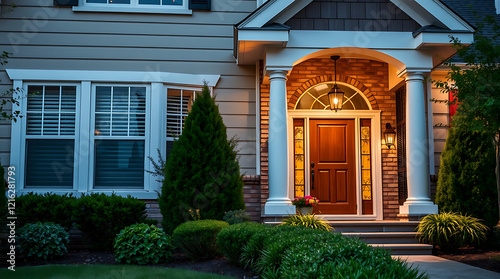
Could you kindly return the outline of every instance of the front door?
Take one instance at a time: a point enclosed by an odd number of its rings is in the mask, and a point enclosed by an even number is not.
[[[314,212],[318,214],[356,214],[356,178],[355,155],[355,120],[330,120],[310,119],[310,162],[311,166],[310,185],[310,190],[311,196],[319,198],[319,205],[314,208]]]

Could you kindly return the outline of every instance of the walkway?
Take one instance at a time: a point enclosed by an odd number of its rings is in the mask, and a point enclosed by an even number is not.
[[[434,256],[393,256],[394,258],[399,257],[406,259],[408,263],[418,267],[421,270],[427,272],[431,279],[460,279],[464,278],[483,279],[489,279],[500,278],[500,273],[490,271],[469,265]]]

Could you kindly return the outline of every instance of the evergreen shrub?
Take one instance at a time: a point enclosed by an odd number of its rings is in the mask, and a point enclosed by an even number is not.
[[[45,222],[51,222],[59,224],[68,230],[72,227],[74,221],[73,214],[76,198],[70,194],[60,194],[50,193],[40,194],[31,192],[24,194],[21,196],[16,197],[16,212],[17,220],[20,226],[28,223]]]
[[[176,247],[180,248],[188,257],[195,260],[206,259],[210,259],[220,255],[220,251],[217,245],[217,235],[222,229],[229,226],[227,222],[215,220],[199,220],[197,221],[188,221],[178,226],[174,231],[172,236]]]
[[[223,220],[227,222],[231,225],[240,223],[247,222],[251,221],[251,216],[244,210],[230,210],[224,215]]]
[[[217,236],[217,244],[222,253],[229,259],[234,263],[239,264],[240,259],[243,247],[247,244],[249,240],[253,235],[259,231],[266,229],[265,225],[253,222],[246,222],[242,223],[238,223],[222,229]]]
[[[226,211],[244,209],[243,192],[243,181],[240,172],[235,139],[228,140],[226,128],[217,106],[206,85],[201,93],[197,95],[186,118],[182,133],[174,144],[172,149],[167,159],[165,170],[165,177],[158,201],[163,218],[163,227],[169,234],[179,225],[184,222],[190,220],[189,210],[199,209],[204,219],[222,220]]]
[[[115,237],[120,231],[126,227],[136,223],[145,223],[146,207],[145,202],[130,196],[126,197],[122,197],[115,194],[110,195],[93,193],[92,194],[82,195],[76,202],[74,213],[74,217],[78,228],[89,236],[96,248],[108,250],[112,250]]]
[[[172,242],[172,238],[160,229],[153,225],[142,224],[135,224],[120,231],[115,240],[114,246],[115,252],[115,259],[118,263],[137,264],[155,264],[162,262],[170,261],[172,257],[172,251],[174,247]]]
[[[497,224],[499,219],[498,202],[498,193],[496,185],[495,170],[495,149],[491,137],[485,133],[469,131],[467,127],[452,126],[448,132],[448,136],[442,153],[437,185],[435,202],[439,206],[440,212],[455,212],[469,215],[484,220],[485,224],[491,228]],[[461,117],[459,110],[454,118]]]
[[[33,258],[46,260],[65,255],[68,253],[66,246],[69,242],[69,235],[63,227],[57,224],[48,222],[46,223],[36,222],[38,223],[29,223],[20,228],[18,232],[18,241],[21,253],[23,253],[29,258]]]
[[[329,231],[334,230],[330,225],[315,215],[313,214],[308,214],[304,215],[300,214],[301,215],[291,215],[284,219],[283,220],[283,224],[282,222],[281,226],[297,226],[311,228],[320,230]]]

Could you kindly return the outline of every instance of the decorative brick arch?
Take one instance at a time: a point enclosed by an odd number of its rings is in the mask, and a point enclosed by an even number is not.
[[[297,88],[293,94],[290,97],[288,101],[288,109],[292,109],[295,107],[296,103],[303,93],[310,88],[317,84],[325,82],[334,82],[334,75],[328,74],[326,75],[318,76],[310,79]],[[379,108],[375,97],[367,87],[362,83],[355,78],[343,75],[337,75],[337,82],[340,82],[348,84],[354,87],[365,95],[369,102],[373,110],[378,110]]]

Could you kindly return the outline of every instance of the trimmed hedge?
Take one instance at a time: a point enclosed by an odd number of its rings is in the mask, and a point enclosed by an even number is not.
[[[37,194],[39,193],[29,193],[16,197],[16,214],[20,227],[27,223],[44,222],[51,222],[59,224],[67,230],[71,228],[74,221],[73,214],[76,197],[66,194],[62,195],[53,193]]]
[[[172,251],[174,247],[172,243],[172,238],[160,229],[153,225],[141,224],[135,224],[120,231],[115,240],[114,246],[115,250],[115,259],[118,263],[137,264],[156,264],[159,262],[163,262],[170,261],[172,257]]]
[[[130,196],[126,198],[113,194],[109,196],[103,193],[99,194],[93,193],[87,195],[83,195],[75,201],[75,205],[74,216],[77,226],[81,231],[86,233],[98,249],[112,250],[115,237],[120,231],[126,227],[136,223],[144,223],[146,219],[146,203]]]
[[[226,257],[232,261],[233,263],[240,264],[240,259],[242,252],[243,248],[248,242],[251,237],[256,233],[264,229],[265,229],[265,225],[257,223],[251,222],[247,222],[243,223],[238,223],[222,229],[217,236],[217,244],[220,250],[224,255]]]
[[[195,260],[204,259],[210,259],[220,255],[220,252],[217,245],[217,235],[222,229],[229,226],[227,222],[215,220],[199,220],[195,221],[188,221],[178,226],[174,231],[172,236],[174,240],[175,245],[183,251],[186,255]]]
[[[46,223],[37,222],[32,224],[27,224],[20,228],[18,232],[18,240],[21,253],[25,253],[28,258],[34,258],[46,260],[65,255],[68,253],[66,246],[69,242],[69,235],[63,227],[57,224],[51,223],[50,222]]]
[[[370,246],[360,240],[344,237],[340,234],[308,228],[279,226],[263,228],[254,234],[245,246],[240,261],[241,265],[252,268],[262,279],[281,278],[393,278],[416,279],[428,278],[425,274],[407,266],[405,262],[392,259],[388,251]]]

